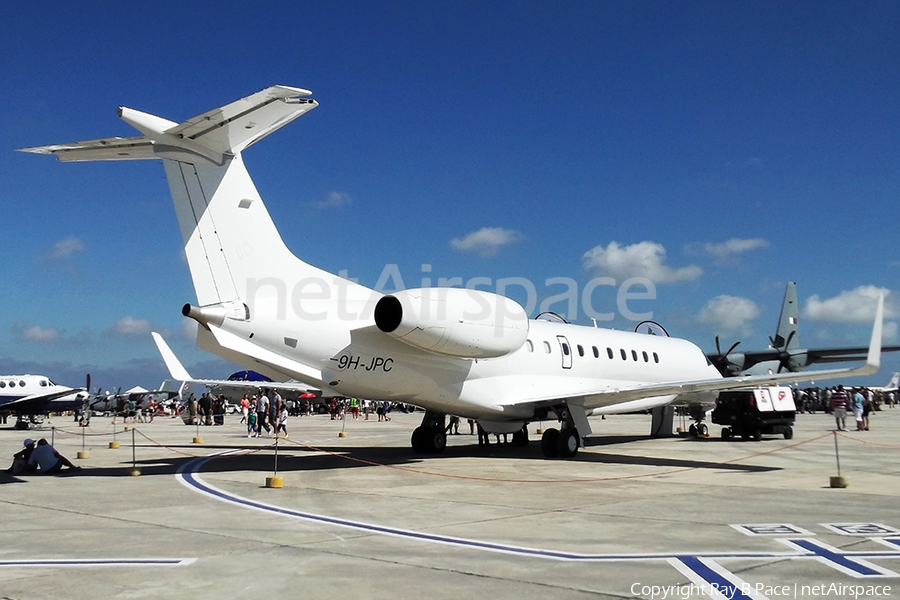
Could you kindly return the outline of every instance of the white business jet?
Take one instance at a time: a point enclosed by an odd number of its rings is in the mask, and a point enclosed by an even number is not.
[[[546,456],[574,456],[591,429],[587,414],[625,412],[713,398],[719,390],[869,374],[877,371],[880,362],[883,298],[879,300],[865,366],[852,369],[723,378],[697,346],[683,339],[581,326],[550,320],[529,320],[523,308],[511,299],[481,290],[454,288],[411,289],[383,294],[300,261],[284,244],[242,161],[243,150],[319,105],[307,90],[275,85],[179,124],[122,106],[117,114],[143,135],[22,149],[27,152],[56,155],[60,161],[161,159],[165,169],[198,302],[184,305],[183,314],[199,322],[197,343],[201,348],[278,380],[296,379],[329,393],[410,403],[427,409],[421,425],[412,434],[412,446],[418,453],[442,452],[446,443],[446,414],[477,419],[487,432],[512,433],[517,442],[527,441],[527,423],[554,415],[563,425],[543,433],[542,450]]]

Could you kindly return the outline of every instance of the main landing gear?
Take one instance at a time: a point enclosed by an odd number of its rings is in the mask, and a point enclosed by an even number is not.
[[[570,458],[575,456],[580,445],[580,440],[577,431],[574,427],[565,427],[561,430],[550,428],[544,431],[541,441],[541,449],[545,457],[550,458],[562,457],[563,458]]]
[[[579,431],[578,422],[580,422],[585,435],[590,434],[590,426],[583,411],[580,407],[576,407],[577,413],[573,413],[566,404],[552,408],[562,425],[561,429],[551,428],[545,430],[541,440],[541,447],[543,455],[548,458],[571,458],[576,455],[579,447],[583,446],[582,435]]]
[[[433,454],[442,453],[446,446],[446,415],[430,411],[426,411],[422,424],[413,431],[411,439],[412,449],[419,454]]]

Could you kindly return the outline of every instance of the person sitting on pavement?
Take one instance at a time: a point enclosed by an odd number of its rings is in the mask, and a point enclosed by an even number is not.
[[[47,473],[45,474],[60,472],[63,466],[71,470],[81,470],[81,467],[75,465],[68,459],[62,455],[49,444],[45,438],[41,438],[32,452],[28,460],[28,464],[37,466],[40,473]]]
[[[13,474],[17,474],[36,470],[35,466],[28,463],[30,457],[35,447],[35,441],[29,438],[24,440],[23,449],[13,455],[13,462],[8,471]]]

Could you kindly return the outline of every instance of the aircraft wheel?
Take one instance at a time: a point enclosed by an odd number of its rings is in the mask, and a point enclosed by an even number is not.
[[[762,438],[762,432],[760,428],[756,428],[753,432],[753,433],[752,437],[754,441],[760,441]]]
[[[732,433],[731,429],[727,427],[723,427],[721,431],[721,437],[722,439],[727,441],[732,439]]]
[[[698,425],[698,432],[700,436],[704,436],[704,437],[708,435],[708,426],[704,423],[702,423]]]
[[[423,427],[418,427],[413,430],[411,440],[411,444],[414,451],[418,454],[423,454],[427,452],[427,446],[426,433]]]
[[[441,428],[433,428],[429,431],[428,442],[428,451],[435,453],[442,453],[446,447],[446,432]]]
[[[529,442],[528,435],[527,426],[523,426],[523,428],[517,431],[513,435],[513,446],[520,447],[527,446]]]
[[[691,424],[689,428],[688,432],[691,437],[693,437],[697,436],[698,432],[696,424]]]
[[[564,458],[569,458],[574,457],[577,452],[579,444],[578,433],[575,428],[566,428],[560,432],[558,440],[559,455]]]
[[[554,458],[559,456],[558,440],[560,431],[554,428],[548,428],[542,436],[541,443],[541,447],[543,455],[548,458]]]
[[[786,426],[783,431],[783,433],[784,439],[789,440],[793,438],[793,430],[791,426]]]

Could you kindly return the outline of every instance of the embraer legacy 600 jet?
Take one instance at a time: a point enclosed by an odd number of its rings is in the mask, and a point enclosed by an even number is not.
[[[446,414],[477,419],[487,432],[513,433],[515,441],[527,442],[527,423],[555,416],[563,425],[544,432],[541,447],[546,456],[574,456],[591,429],[587,415],[642,410],[674,403],[710,402],[719,390],[808,380],[812,373],[723,378],[697,346],[683,339],[529,319],[523,308],[511,299],[482,290],[455,288],[410,289],[384,294],[304,263],[286,247],[245,167],[241,153],[257,141],[319,106],[307,90],[276,85],[180,123],[121,106],[117,114],[143,135],[22,149],[28,152],[56,155],[60,161],[161,159],[165,168],[198,303],[184,305],[183,314],[199,322],[197,345],[220,356],[278,380],[295,379],[330,394],[412,403],[426,409],[422,424],[413,431],[411,442],[416,452],[431,453],[444,450]],[[874,373],[880,362],[883,298],[878,303],[866,364],[857,368],[815,372],[815,379]]]

